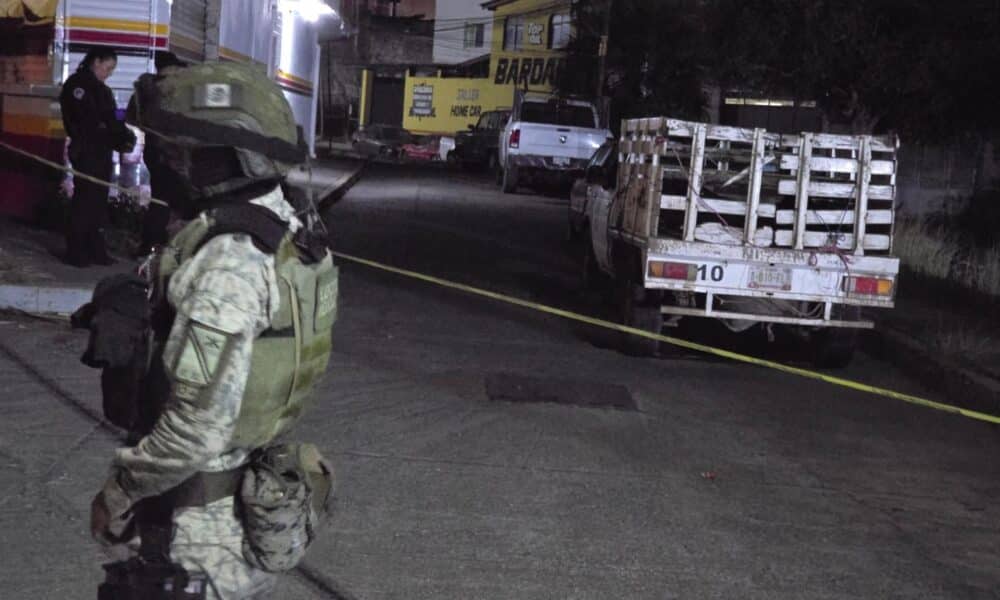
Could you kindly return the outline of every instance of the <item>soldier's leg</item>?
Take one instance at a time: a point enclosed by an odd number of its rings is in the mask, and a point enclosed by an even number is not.
[[[209,580],[207,598],[211,600],[227,600],[267,598],[275,583],[276,575],[253,568],[244,560],[242,555],[243,527],[235,512],[234,500],[231,496],[205,506],[179,509],[174,514],[175,531],[171,546],[171,558],[190,572],[200,572],[205,574]]]

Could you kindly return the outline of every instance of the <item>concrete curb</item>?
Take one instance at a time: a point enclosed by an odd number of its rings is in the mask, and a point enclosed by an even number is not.
[[[969,369],[951,360],[937,355],[929,350],[926,345],[903,332],[883,324],[877,324],[875,330],[870,330],[864,338],[864,349],[870,354],[884,360],[888,360],[912,378],[929,388],[944,393],[946,402],[963,408],[1000,416],[1000,381]]]
[[[93,289],[58,287],[39,285],[22,285],[0,284],[0,310],[14,310],[34,314],[71,314],[91,299]]]

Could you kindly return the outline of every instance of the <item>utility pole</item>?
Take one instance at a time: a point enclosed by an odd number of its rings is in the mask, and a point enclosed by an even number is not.
[[[610,22],[613,5],[613,0],[605,0],[605,13],[603,18],[602,33],[599,43],[598,58],[599,62],[597,79],[595,93],[595,97],[599,98],[603,95],[604,82],[606,74],[606,60],[608,49],[608,43],[610,27]]]

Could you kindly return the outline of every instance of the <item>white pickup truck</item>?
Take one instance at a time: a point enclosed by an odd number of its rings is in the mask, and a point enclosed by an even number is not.
[[[861,317],[861,307],[892,308],[900,260],[891,256],[898,140],[893,136],[810,134],[788,135],[665,118],[623,120],[620,140],[606,142],[593,156],[582,178],[572,186],[568,230],[580,253],[585,280],[596,283],[611,276],[622,323],[656,333],[686,317],[716,318],[737,333],[757,325],[790,327],[811,341],[813,362],[822,367],[845,367],[852,358],[859,329],[874,327]],[[634,354],[656,353],[656,341],[631,335],[623,341]]]
[[[556,97],[551,95],[517,90],[515,94],[511,117],[500,134],[497,180],[505,193],[514,193],[518,186],[546,180],[570,182],[582,173],[589,159],[601,144],[612,137],[610,131],[600,127],[600,117],[596,105],[589,101]]]

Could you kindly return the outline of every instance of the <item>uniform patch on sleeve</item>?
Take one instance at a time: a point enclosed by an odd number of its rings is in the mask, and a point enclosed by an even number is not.
[[[75,99],[80,100],[84,97],[85,93],[84,89],[80,87],[78,87],[73,90],[72,94]]]
[[[228,354],[233,340],[235,336],[191,320],[185,332],[172,372],[175,383],[175,394],[181,398],[192,399],[200,389],[207,386],[213,382],[221,365]]]

